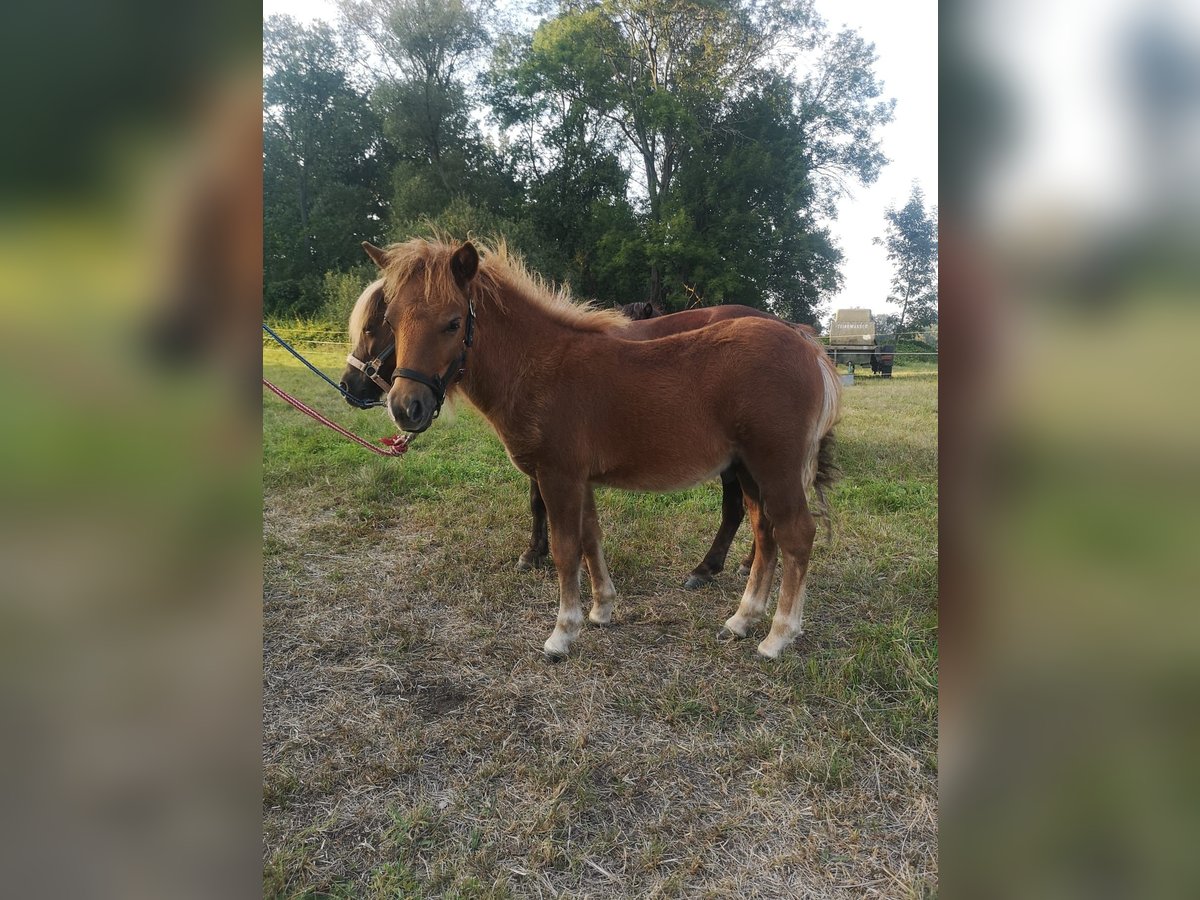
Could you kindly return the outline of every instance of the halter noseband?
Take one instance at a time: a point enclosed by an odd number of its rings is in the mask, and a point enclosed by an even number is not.
[[[429,376],[414,370],[397,367],[392,376],[393,383],[398,377],[418,382],[431,390],[435,399],[435,409],[430,423],[439,416],[446,394],[455,381],[464,374],[467,355],[467,351],[473,344],[474,313],[473,304],[468,298],[468,313],[466,319],[464,334],[464,348],[456,360],[440,375]],[[381,358],[394,350],[394,345],[382,354]]]
[[[383,362],[395,352],[395,341],[373,359],[365,363],[356,357],[352,351],[347,357],[347,362],[353,367],[361,371],[386,393],[390,390],[390,384],[381,377],[380,372]]]

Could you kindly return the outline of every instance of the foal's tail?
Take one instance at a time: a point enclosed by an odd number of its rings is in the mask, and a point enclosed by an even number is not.
[[[828,503],[826,492],[836,481],[841,473],[834,459],[836,440],[832,430],[821,438],[818,445],[816,473],[811,493],[816,499],[814,516],[824,522],[828,541],[832,542],[832,513]]]
[[[826,494],[841,473],[834,460],[836,441],[833,428],[840,414],[841,382],[835,367],[824,347],[816,338],[805,335],[813,346],[821,375],[822,405],[814,430],[811,448],[804,467],[804,486],[814,516],[824,521],[828,540],[832,541],[832,517]]]

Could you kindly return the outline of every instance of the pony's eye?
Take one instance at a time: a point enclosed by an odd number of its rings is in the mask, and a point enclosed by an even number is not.
[[[447,326],[445,330],[446,332],[451,333],[458,331],[461,323],[461,319],[456,318],[450,322]]]

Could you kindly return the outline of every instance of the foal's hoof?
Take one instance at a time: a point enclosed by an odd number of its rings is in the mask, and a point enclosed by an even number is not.
[[[566,659],[570,648],[571,638],[570,638],[556,630],[543,645],[543,652],[548,662],[556,663]]]
[[[779,659],[782,653],[798,639],[803,635],[802,630],[792,637],[784,638],[769,634],[756,648],[758,654],[763,658],[771,660]]]
[[[683,585],[686,590],[694,590],[702,587],[712,582],[712,577],[693,572],[688,576]]]
[[[762,658],[770,660],[777,660],[790,642],[772,641],[771,638],[767,638],[758,645],[756,649],[757,654]]]
[[[516,563],[516,571],[521,572],[526,572],[537,568],[544,563],[545,557],[535,554],[530,551],[525,551]]]
[[[725,622],[718,632],[717,637],[719,641],[726,641],[742,639],[747,636],[751,622],[746,620],[740,614],[736,614],[725,621]]]
[[[739,566],[737,574],[742,577],[748,577],[750,573],[751,569],[748,565],[743,564]]]

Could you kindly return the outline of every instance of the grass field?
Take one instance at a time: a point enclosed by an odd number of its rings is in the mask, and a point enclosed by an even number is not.
[[[518,574],[513,566],[528,537],[527,486],[481,418],[466,406],[435,424],[401,460],[372,456],[267,395],[264,412],[264,895],[271,897],[921,897],[937,891],[937,374],[930,367],[912,367],[890,380],[861,377],[845,393],[838,435],[843,478],[833,493],[835,540],[817,544],[810,573],[804,636],[775,663],[756,657],[756,637],[730,645],[716,641],[717,629],[736,607],[744,581],[735,572],[749,541],[745,525],[716,584],[692,593],[679,586],[707,548],[720,518],[717,482],[672,495],[598,494],[606,552],[619,595],[612,629],[585,628],[567,661],[551,666],[539,653],[557,614],[557,585],[552,570]],[[368,437],[394,433],[381,410],[354,411],[281,352],[265,352],[265,376]],[[338,372],[345,352],[317,351],[312,355],[328,372]]]

